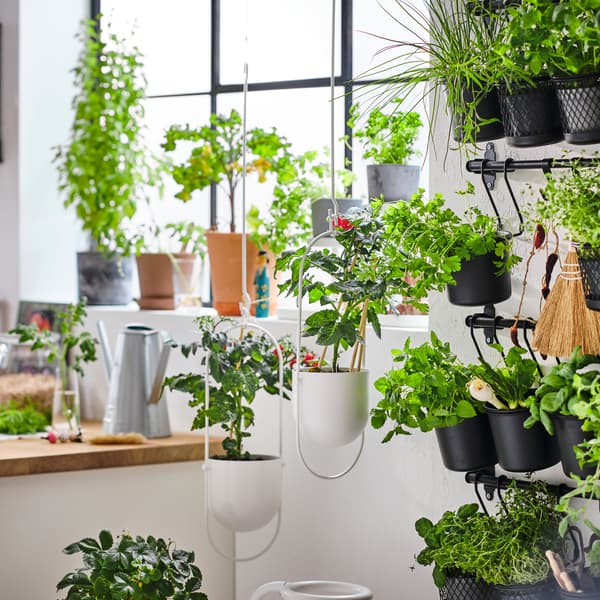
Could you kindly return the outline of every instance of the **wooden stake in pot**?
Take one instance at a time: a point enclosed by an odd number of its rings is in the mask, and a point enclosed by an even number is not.
[[[533,348],[542,354],[557,357],[569,356],[576,346],[580,346],[584,354],[600,354],[600,314],[587,308],[581,280],[581,273],[575,248],[571,246],[564,263],[562,270],[543,307],[535,331],[532,344]]]

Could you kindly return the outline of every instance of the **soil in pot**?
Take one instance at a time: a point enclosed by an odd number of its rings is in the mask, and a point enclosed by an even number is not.
[[[99,252],[77,252],[78,286],[79,298],[86,297],[88,305],[124,305],[129,303],[133,300],[132,285],[133,261],[132,257],[125,257],[117,256],[109,258]]]
[[[574,447],[584,441],[592,439],[593,436],[591,432],[584,432],[581,427],[582,421],[575,416],[558,414],[552,414],[552,420],[555,430],[555,435],[559,448],[562,468],[565,475],[570,476],[572,473],[584,478],[588,475],[592,475],[596,470],[594,466],[589,466],[585,465],[581,468],[575,456]]]
[[[494,592],[494,596],[495,600],[556,600],[558,597],[556,586],[552,580],[546,580],[534,584],[512,585],[495,585],[491,586]]]
[[[495,88],[486,95],[480,98],[475,111],[477,132],[473,135],[473,142],[483,142],[501,138],[505,136],[497,89]],[[461,119],[453,116],[452,127],[453,139],[456,141],[462,141],[464,136]],[[463,98],[465,102],[469,104],[473,102],[474,92],[470,89],[466,87],[463,91]],[[492,121],[482,125],[478,123]]]
[[[488,415],[498,459],[499,465],[505,470],[515,472],[529,472],[551,467],[559,461],[560,455],[557,442],[554,437],[549,435],[539,421],[531,429],[526,429],[522,426],[531,413],[524,408],[502,410],[486,405],[486,411]]]
[[[448,300],[453,304],[463,306],[480,306],[498,303],[510,298],[512,290],[510,272],[505,270],[501,275],[497,276],[498,268],[494,263],[498,258],[493,251],[484,255],[477,256],[467,261],[462,260],[460,271],[453,273],[456,284],[447,286]]]
[[[487,414],[483,413],[472,418],[466,419],[454,426],[434,429],[444,465],[449,470],[465,472],[495,465],[497,461],[496,453]]]
[[[575,77],[555,77],[553,80],[559,104],[561,123],[565,141],[572,144],[591,144],[600,142],[600,73]]]
[[[509,145],[523,147],[542,145],[558,142],[563,139],[562,127],[560,121],[560,114],[555,89],[549,80],[544,79],[535,81],[535,86],[524,85],[509,90],[504,86],[499,86],[498,90],[506,140]]]
[[[395,202],[403,200],[408,200],[419,190],[420,172],[421,170],[419,166],[409,165],[385,164],[378,165],[367,165],[367,175],[368,195],[369,199],[378,198],[382,195],[386,202]]]
[[[491,586],[485,582],[468,576],[460,575],[448,575],[444,585],[440,590],[440,600],[495,600]]]

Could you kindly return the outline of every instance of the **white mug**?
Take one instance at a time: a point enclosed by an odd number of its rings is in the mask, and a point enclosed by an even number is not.
[[[261,600],[268,592],[279,592],[283,600],[372,600],[373,596],[371,591],[367,588],[363,586],[351,583],[332,581],[309,581],[287,582],[280,581],[276,582],[270,582],[261,586],[255,591],[250,600]]]

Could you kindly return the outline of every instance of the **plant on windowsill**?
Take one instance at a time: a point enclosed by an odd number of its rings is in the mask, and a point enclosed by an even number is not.
[[[470,367],[463,365],[451,351],[449,344],[441,341],[433,331],[429,341],[415,348],[408,339],[402,349],[392,351],[393,361],[399,364],[375,381],[375,389],[384,396],[371,411],[371,424],[376,430],[392,424],[382,441],[389,442],[394,436],[410,434],[410,429],[418,429],[424,432],[435,430],[443,461],[448,469],[462,471],[470,471],[496,464],[497,459],[483,405],[472,398],[467,389],[467,385],[472,376]]]
[[[83,364],[95,361],[97,340],[87,331],[78,331],[81,327],[87,314],[85,309],[86,302],[85,297],[75,305],[68,304],[65,311],[57,313],[59,340],[50,330],[40,330],[36,324],[19,325],[9,332],[19,336],[19,343],[31,343],[31,351],[44,348],[48,350],[48,360],[51,364],[56,358],[58,364],[56,385],[54,395],[52,413],[52,421],[54,427],[66,425],[69,431],[77,433],[80,429],[80,407],[77,380],[77,376],[84,376]]]
[[[145,188],[157,184],[160,168],[144,144],[144,113],[143,102],[146,87],[141,53],[138,48],[112,31],[110,24],[102,20],[102,35],[99,15],[97,20],[83,20],[77,38],[82,47],[74,73],[74,83],[77,90],[73,100],[74,116],[68,143],[57,147],[54,159],[59,175],[59,189],[66,194],[65,207],[73,207],[83,230],[89,235],[90,249],[101,251],[100,255],[85,253],[78,254],[80,273],[79,297],[86,296],[89,304],[128,304],[131,300],[131,259],[122,260],[135,250],[131,237],[133,231],[132,220],[139,202],[146,201]],[[105,256],[117,258],[107,264]],[[114,290],[108,289],[107,282],[113,283]]]
[[[363,158],[372,160],[373,164],[367,165],[368,198],[379,198],[382,194],[385,201],[406,200],[419,190],[420,166],[407,164],[410,158],[419,154],[414,147],[422,122],[418,113],[413,111],[403,112],[400,109],[403,99],[397,98],[391,102],[390,113],[385,113],[379,108],[372,109],[367,115],[362,128],[358,127],[362,119],[359,105],[355,104],[351,109],[349,123],[353,130],[353,139],[360,140],[364,145]]]
[[[82,553],[84,566],[66,574],[57,585],[57,591],[67,590],[66,600],[207,600],[207,596],[199,591],[202,581],[202,573],[194,563],[195,557],[194,552],[176,548],[174,542],[151,536],[146,538],[123,533],[115,539],[109,531],[101,530],[98,540],[91,538],[84,538],[64,548],[63,553],[70,555]]]

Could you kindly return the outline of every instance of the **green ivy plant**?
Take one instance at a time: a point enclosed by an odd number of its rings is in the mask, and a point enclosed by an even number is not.
[[[356,127],[361,119],[360,107],[357,103],[351,107],[349,124],[353,129],[353,138],[362,141],[365,146],[363,155],[365,159],[371,158],[375,164],[391,164],[406,165],[411,157],[417,155],[414,147],[419,131],[423,124],[419,115],[416,111],[403,112],[399,109],[403,101],[400,97],[391,101],[390,113],[385,113],[379,108],[372,109],[368,114],[363,128]]]
[[[66,194],[65,207],[73,206],[83,229],[100,250],[107,253],[118,252],[127,256],[133,249],[131,221],[136,212],[138,202],[147,200],[144,188],[157,182],[160,168],[144,144],[144,115],[143,100],[147,89],[140,50],[112,31],[110,24],[102,21],[103,30],[100,34],[99,20],[83,20],[77,39],[83,45],[74,71],[74,84],[77,91],[73,100],[74,116],[68,144],[57,147],[54,159],[59,173],[59,189]]]
[[[60,388],[62,392],[68,389],[69,375],[69,368],[83,377],[84,371],[83,364],[97,360],[96,347],[98,342],[88,331],[80,330],[87,315],[86,308],[87,300],[83,298],[76,304],[68,304],[65,310],[57,313],[59,339],[54,332],[39,329],[36,323],[25,325],[21,324],[11,329],[9,333],[18,335],[19,343],[31,343],[31,350],[48,349],[48,363],[58,360],[58,376],[60,380]],[[74,430],[79,415],[71,414],[63,395],[62,400],[63,413],[70,430]]]
[[[57,590],[67,590],[65,600],[207,600],[207,596],[199,590],[202,582],[202,573],[194,563],[195,557],[194,552],[176,548],[174,543],[161,538],[136,536],[124,533],[115,539],[109,531],[101,530],[98,540],[91,538],[84,538],[64,548],[63,553],[70,555],[82,553],[84,566],[66,574],[57,585]]]
[[[222,327],[233,323],[232,319],[222,318],[215,320],[211,317],[200,317],[195,320],[201,340],[181,347],[182,354],[187,357],[200,351],[211,352],[208,361],[210,399],[207,407],[204,366],[206,362],[206,354],[201,361],[201,371],[197,373],[183,373],[165,378],[164,386],[173,391],[179,391],[190,395],[189,406],[197,410],[191,429],[204,429],[206,417],[210,425],[220,424],[227,435],[221,444],[228,459],[252,459],[251,454],[244,449],[244,440],[252,434],[247,430],[254,425],[254,412],[251,406],[258,391],[262,390],[272,395],[282,394],[288,400],[292,382],[292,367],[295,356],[293,345],[288,337],[279,338],[279,348],[274,348],[271,340],[264,334],[258,334],[249,329],[237,337],[229,336]],[[281,352],[284,361],[283,390],[279,390],[279,356]],[[302,360],[308,360],[305,354]]]
[[[535,395],[528,398],[527,405],[531,414],[524,424],[526,428],[532,427],[537,422],[541,422],[550,435],[554,435],[554,426],[550,417],[554,413],[574,416],[585,415],[591,398],[592,383],[600,376],[599,366],[592,370],[584,371],[580,370],[592,365],[600,365],[600,358],[593,355],[584,355],[578,346],[572,353],[568,360],[554,366],[541,380],[540,385],[536,390]]]
[[[480,358],[480,364],[471,366],[471,371],[474,377],[484,382],[490,387],[494,397],[493,405],[502,409],[514,409],[527,407],[529,401],[529,397],[533,394],[532,390],[537,387],[539,378],[537,362],[533,359],[523,357],[528,352],[523,347],[512,346],[507,353],[503,361],[499,366],[493,367],[486,361]],[[502,354],[502,346],[498,344],[489,345]]]
[[[471,377],[470,369],[461,363],[451,350],[449,344],[441,341],[435,333],[431,332],[430,341],[416,347],[411,346],[410,338],[406,340],[403,350],[392,350],[393,361],[400,364],[375,381],[375,389],[384,396],[371,411],[371,424],[375,429],[379,429],[391,422],[391,427],[383,439],[384,443],[390,441],[395,435],[410,434],[410,429],[419,429],[425,432],[438,428],[456,425],[463,420],[474,417],[484,411],[483,405],[472,398],[467,389],[467,384]]]

